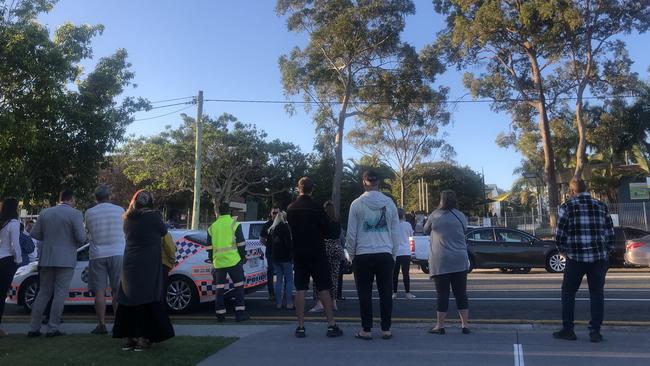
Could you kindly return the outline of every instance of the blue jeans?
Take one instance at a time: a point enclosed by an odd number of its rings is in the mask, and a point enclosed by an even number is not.
[[[277,276],[275,284],[276,305],[282,305],[282,299],[283,287],[284,289],[284,296],[286,303],[287,307],[293,307],[293,291],[294,285],[293,270],[293,266],[291,262],[274,262],[273,266],[276,277]]]

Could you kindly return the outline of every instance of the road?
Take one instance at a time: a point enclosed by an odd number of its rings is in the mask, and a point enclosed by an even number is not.
[[[523,322],[554,323],[559,321],[561,313],[560,298],[561,274],[549,274],[542,270],[535,270],[528,274],[503,274],[495,270],[477,270],[469,275],[468,286],[468,293],[470,300],[470,318],[475,321],[495,323],[518,323]],[[606,321],[618,324],[637,323],[650,323],[650,269],[613,269],[608,273],[605,292],[606,302]],[[393,317],[396,322],[429,322],[435,315],[435,303],[436,295],[432,281],[413,266],[411,273],[412,293],[418,297],[412,300],[405,300],[401,280],[399,297],[394,303]],[[275,305],[267,300],[266,290],[260,290],[247,296],[246,304],[248,313],[256,320],[291,320],[294,316],[292,311],[275,309]],[[358,304],[352,276],[346,276],[344,283],[344,295],[347,299],[338,303],[339,309],[336,314],[340,319],[355,321],[358,317]],[[589,305],[586,278],[577,296],[576,309],[576,320],[589,320]],[[92,306],[66,306],[64,318],[92,318],[94,310]],[[196,318],[210,318],[213,313],[213,304],[201,304],[190,314],[176,317],[179,319]],[[20,307],[13,305],[7,305],[5,313],[8,319],[14,318],[18,321],[26,318],[25,311]],[[456,318],[453,298],[450,304],[450,319]],[[319,318],[319,314],[309,314],[310,318]],[[375,313],[378,314],[378,301],[375,301]]]

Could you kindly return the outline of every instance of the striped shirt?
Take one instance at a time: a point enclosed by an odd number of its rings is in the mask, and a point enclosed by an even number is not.
[[[614,237],[613,224],[607,208],[603,203],[593,198],[587,193],[581,193],[561,205],[559,211],[556,236],[556,241],[558,249],[574,261],[591,263],[596,261],[608,259],[608,252],[614,248]]]
[[[124,209],[116,205],[109,203],[100,203],[86,211],[85,218],[86,227],[89,235],[90,249],[90,259],[104,258],[124,254],[125,242],[125,238],[123,226],[123,219]]]

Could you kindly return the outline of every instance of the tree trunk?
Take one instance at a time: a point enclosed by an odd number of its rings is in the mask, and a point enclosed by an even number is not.
[[[548,117],[544,91],[540,68],[534,55],[529,54],[529,58],[531,62],[531,70],[537,93],[539,99],[534,103],[539,115],[539,126],[542,142],[545,162],[544,169],[545,178],[548,191],[550,224],[553,230],[556,228],[559,202],[554,154]]]
[[[398,175],[398,179],[400,183],[400,207],[403,208],[405,207],[405,178],[403,173],[402,173]]]
[[[337,121],[337,131],[335,137],[335,168],[334,177],[332,185],[332,200],[336,214],[339,218],[341,211],[341,188],[343,164],[343,159],[342,155],[343,147],[343,136],[346,117],[351,91],[351,84],[349,79],[346,89],[346,93],[343,98]]]
[[[582,109],[583,105],[582,102],[582,98],[584,87],[580,85],[577,95],[576,106],[576,110],[575,114],[578,131],[579,139],[578,145],[576,153],[576,167],[574,173],[574,178],[582,178],[583,174],[584,167],[587,161],[586,152],[586,129],[585,124],[583,118]]]

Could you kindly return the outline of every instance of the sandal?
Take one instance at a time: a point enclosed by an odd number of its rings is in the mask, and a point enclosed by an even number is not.
[[[371,336],[365,336],[360,333],[362,332],[357,332],[354,336],[355,338],[365,340],[371,340],[374,338],[370,335]]]

